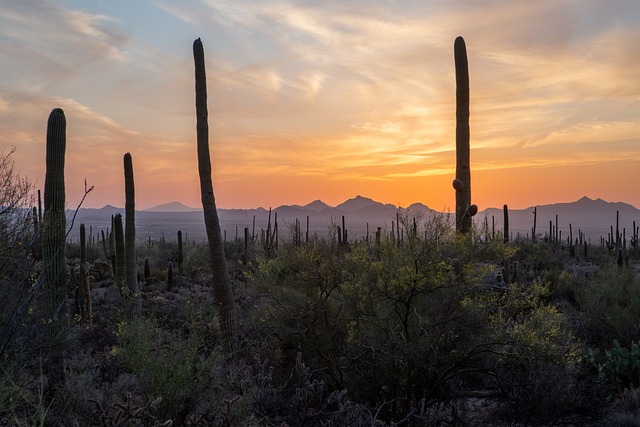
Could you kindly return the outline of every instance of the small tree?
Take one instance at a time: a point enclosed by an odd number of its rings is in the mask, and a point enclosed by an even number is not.
[[[35,202],[33,195],[33,184],[28,178],[22,177],[16,169],[12,156],[16,149],[0,153],[0,357],[10,352],[14,361],[13,347],[16,342],[24,339],[24,331],[36,328],[38,321],[29,312],[35,301],[40,295],[37,291],[41,286],[42,280],[34,281],[34,268],[36,263],[32,251],[39,241],[39,229],[35,228],[32,207]]]

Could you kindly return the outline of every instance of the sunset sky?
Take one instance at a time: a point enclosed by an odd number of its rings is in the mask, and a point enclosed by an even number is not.
[[[218,208],[249,208],[308,203],[318,198],[332,206],[358,194],[402,207],[418,201],[438,210],[451,210],[456,198],[451,183],[455,175],[455,81],[452,43],[459,34],[466,39],[470,67],[472,200],[481,210],[506,204],[513,208],[576,200],[583,196],[640,205],[640,2],[636,0],[407,0],[397,1],[193,0],[104,0],[96,1],[0,0],[0,152],[16,147],[15,165],[40,188],[44,186],[46,121],[52,108],[62,107],[67,117],[66,183],[68,208],[75,208],[83,194],[84,180],[95,187],[83,206],[124,205],[123,154],[132,153],[138,210],[177,200],[193,207],[201,207],[196,154],[192,41],[200,36],[204,44],[208,79],[210,140],[214,185]]]

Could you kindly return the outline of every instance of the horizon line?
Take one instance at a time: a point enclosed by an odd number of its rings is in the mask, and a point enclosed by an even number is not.
[[[386,206],[390,205],[399,209],[406,209],[419,204],[437,212],[446,213],[452,213],[447,209],[443,210],[433,208],[422,202],[418,201],[412,203],[406,206],[396,205],[392,203],[383,203],[369,197],[358,195],[333,206],[326,203],[320,199],[316,199],[306,204],[282,204],[275,207],[267,207],[261,206],[245,208],[225,207],[217,207],[218,210],[273,210],[285,207],[291,207],[304,208],[314,203],[319,202],[325,205],[329,208],[334,209],[341,205],[353,200],[359,199],[371,200],[372,202]],[[524,207],[520,207],[508,208],[511,210],[522,210],[537,207],[576,203],[584,199],[594,202],[601,201],[610,204],[616,204],[620,203],[628,205],[636,209],[640,210],[640,208],[630,203],[623,201],[609,201],[600,197],[594,198],[584,196],[572,201],[564,201],[542,204],[536,204]],[[202,211],[203,207],[191,207],[179,201],[175,200],[169,202],[142,209],[136,209],[136,211],[141,212],[178,213],[187,213],[190,211],[182,210],[156,210],[165,206],[179,204],[184,209],[188,209],[192,212]],[[99,210],[111,207],[115,209],[124,210],[124,206],[120,207],[108,203],[101,207],[84,207],[80,206],[80,209],[90,209]],[[503,209],[503,207],[497,206],[489,206],[480,211],[485,211],[491,209]],[[68,208],[66,210],[70,211],[77,210]]]

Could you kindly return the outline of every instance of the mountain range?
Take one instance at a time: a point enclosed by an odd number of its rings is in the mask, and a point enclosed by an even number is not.
[[[357,196],[333,207],[319,200],[303,205],[284,205],[271,210],[272,222],[278,214],[279,229],[285,233],[299,220],[304,233],[308,216],[310,232],[326,233],[333,224],[340,225],[343,215],[350,237],[354,238],[375,233],[377,226],[390,231],[398,213],[426,219],[434,215],[451,215],[436,211],[421,203],[415,203],[403,209],[391,204],[384,204],[363,196]],[[509,210],[510,231],[514,237],[518,234],[530,236],[533,223],[533,209],[537,210],[537,225],[536,234],[543,236],[549,232],[549,224],[555,225],[557,214],[559,230],[567,237],[571,223],[575,235],[578,229],[593,239],[605,236],[616,223],[616,213],[619,212],[620,228],[625,228],[630,235],[633,221],[640,226],[640,210],[631,205],[620,202],[612,202],[585,197],[573,202],[534,206],[524,209]],[[172,202],[136,212],[137,238],[159,238],[162,233],[171,236],[179,229],[197,239],[206,239],[202,209],[188,207],[178,202]],[[221,227],[228,237],[242,236],[245,227],[259,235],[261,228],[266,228],[270,212],[263,208],[250,209],[218,209]],[[111,215],[124,212],[123,208],[108,205],[100,209],[82,208],[77,213],[76,226],[82,222],[99,228],[109,228]],[[480,227],[486,221],[490,229],[495,228],[496,232],[503,229],[503,208],[489,208],[479,212],[473,219]]]

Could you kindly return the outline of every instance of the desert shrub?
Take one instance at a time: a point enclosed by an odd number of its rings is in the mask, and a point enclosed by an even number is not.
[[[24,371],[17,375],[13,374],[3,369],[0,372],[0,425],[30,426],[43,426],[50,408],[50,402],[45,396],[45,380],[40,370],[38,375],[25,375]]]
[[[33,224],[34,219],[31,214],[33,185],[29,180],[23,177],[15,170],[12,155],[14,151],[0,153],[0,357],[7,355],[20,346],[25,334],[31,333],[37,321],[32,311],[36,301],[40,296],[37,291],[41,286],[37,273],[39,266],[37,260],[40,256],[41,249]]]
[[[610,263],[604,267],[595,275],[576,289],[576,300],[585,319],[586,338],[592,347],[607,348],[613,340],[617,340],[625,345],[640,341],[640,324],[638,320],[640,316],[640,278],[632,267],[619,267]]]
[[[583,403],[577,397],[583,390],[577,380],[580,367],[582,344],[574,337],[572,325],[567,317],[553,304],[548,302],[547,298],[550,292],[548,284],[537,282],[530,285],[512,285],[491,304],[497,309],[489,319],[497,340],[505,343],[496,354],[495,369],[498,384],[508,397],[508,407],[515,419],[524,419],[528,418],[548,420],[565,413]]]
[[[378,245],[352,244],[349,252],[338,251],[330,244],[318,244],[279,254],[277,258],[260,261],[252,279],[267,301],[256,314],[256,324],[270,331],[281,344],[283,366],[292,366],[299,352],[327,389],[335,391],[346,390],[350,398],[371,408],[383,419],[398,421],[416,413],[415,408],[453,397],[484,382],[484,354],[495,349],[497,345],[484,326],[490,306],[473,303],[483,291],[478,280],[486,274],[473,259],[476,251],[466,240],[456,241],[443,238],[438,242],[427,240],[401,245],[386,239]]]
[[[97,282],[104,280],[109,277],[111,277],[111,265],[109,261],[106,261],[100,258],[96,258],[89,266],[89,274],[93,276]]]
[[[182,340],[176,333],[165,330],[149,318],[142,318],[128,323],[122,323],[119,330],[121,341],[120,345],[113,348],[112,353],[121,363],[135,375],[139,394],[144,405],[154,404],[152,414],[160,420],[172,419],[178,424],[183,423],[191,416],[197,416],[205,396],[210,397],[215,390],[211,373],[215,365],[221,358],[220,353],[207,355],[199,354],[200,343],[195,333]],[[210,406],[205,411],[211,411]],[[211,405],[210,400],[206,405]]]
[[[208,278],[211,274],[211,269],[210,265],[209,252],[207,247],[201,245],[184,249],[185,251],[183,265],[183,275],[187,278],[190,283],[196,284],[207,285]]]
[[[625,389],[612,403],[608,409],[607,413],[604,418],[602,424],[603,426],[618,427],[636,427],[640,426],[640,389],[636,388],[632,388],[630,389]]]
[[[52,360],[58,358],[66,337],[66,328],[54,328],[46,292],[43,287],[42,266],[42,247],[39,234],[40,223],[36,228],[32,209],[34,205],[33,187],[30,181],[15,170],[11,152],[0,154],[0,355],[2,399],[0,414],[15,412],[20,422],[29,421],[38,424],[46,412],[54,383],[52,377],[57,376],[60,370],[52,369]]]

